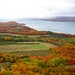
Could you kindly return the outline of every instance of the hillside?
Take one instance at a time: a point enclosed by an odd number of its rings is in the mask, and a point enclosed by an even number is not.
[[[75,17],[54,17],[56,18],[52,19],[52,21],[61,22],[75,22]]]
[[[22,24],[12,21],[8,22],[0,22],[0,33],[6,33],[19,34],[33,34],[38,33],[38,31],[29,27],[24,25],[25,24]]]
[[[67,16],[69,17],[63,16],[58,16],[56,17],[49,18],[41,19],[37,19],[40,20],[48,21],[59,22],[75,22],[75,17],[71,17]]]

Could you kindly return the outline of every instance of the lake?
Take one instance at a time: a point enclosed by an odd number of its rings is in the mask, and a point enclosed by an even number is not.
[[[71,34],[75,34],[75,22],[54,22],[50,21],[36,20],[30,20],[26,19],[24,20],[17,20],[17,22],[23,23],[27,24],[25,25],[28,26],[37,30],[42,31],[50,31],[62,33],[66,33],[69,34],[67,33]]]
[[[55,22],[49,21],[37,20],[25,19],[22,19],[18,20],[14,20],[17,22],[26,24],[26,26],[28,26],[37,30],[42,31],[49,31],[62,33],[66,33],[69,34],[67,33],[71,34],[75,34],[75,22]],[[4,20],[4,22],[5,22],[5,21]]]

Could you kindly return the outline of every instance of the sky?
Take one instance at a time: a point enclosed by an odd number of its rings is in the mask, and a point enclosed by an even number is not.
[[[75,16],[75,0],[0,0],[0,19],[13,19],[28,18],[48,18],[46,17],[50,18],[48,17],[61,16]]]

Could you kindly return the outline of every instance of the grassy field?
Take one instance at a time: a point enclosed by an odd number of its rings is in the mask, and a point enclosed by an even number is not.
[[[32,43],[33,44],[27,43],[29,44],[25,43],[21,43],[17,44],[7,45],[2,45],[1,44],[0,49],[1,54],[2,52],[6,52],[19,51],[25,51],[38,50],[45,50],[49,49],[49,47],[41,44],[35,43],[36,44]]]

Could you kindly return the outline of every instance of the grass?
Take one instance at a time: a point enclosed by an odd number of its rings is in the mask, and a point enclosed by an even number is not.
[[[20,51],[26,51],[39,50],[45,50],[49,49],[49,47],[41,44],[36,43],[38,44],[31,44],[27,43],[29,44],[20,43],[18,44],[6,45],[1,45],[0,48],[0,52],[2,53],[7,52]]]
[[[41,55],[45,56],[46,55],[50,55],[51,52],[50,52],[49,48],[57,47],[57,46],[50,43],[38,42],[17,42],[15,43],[4,43],[0,45],[0,53],[8,53],[18,55],[22,54],[27,56],[32,55],[38,56]]]
[[[50,55],[51,54],[50,50],[32,50],[28,51],[16,51],[10,52],[10,54],[14,54],[20,56],[18,55],[24,54],[22,55],[29,56],[31,55],[34,56],[32,55],[37,56],[43,56]]]

